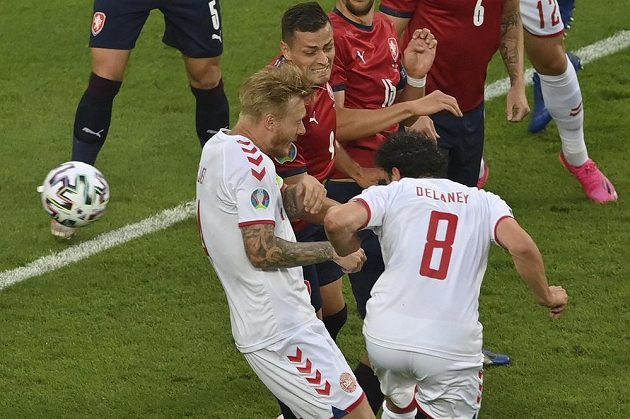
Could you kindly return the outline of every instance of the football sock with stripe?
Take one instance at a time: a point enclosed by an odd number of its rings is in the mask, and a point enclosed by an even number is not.
[[[540,74],[542,94],[548,111],[556,123],[562,143],[562,151],[567,161],[573,166],[581,166],[587,161],[588,155],[584,137],[583,125],[584,115],[581,91],[575,70],[567,58],[567,69],[562,75],[552,76]]]

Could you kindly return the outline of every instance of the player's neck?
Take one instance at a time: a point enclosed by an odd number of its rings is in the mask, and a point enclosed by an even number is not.
[[[366,15],[360,16],[355,15],[348,10],[348,9],[338,2],[336,7],[341,13],[344,17],[353,22],[361,25],[368,26],[372,26],[373,22],[374,14],[374,9],[370,10]]]
[[[244,121],[239,121],[230,131],[230,135],[237,135],[242,136],[248,139],[254,143],[259,149],[263,149],[263,145],[259,139],[260,135],[257,134],[257,130],[253,127],[249,126],[249,124],[242,122]]]

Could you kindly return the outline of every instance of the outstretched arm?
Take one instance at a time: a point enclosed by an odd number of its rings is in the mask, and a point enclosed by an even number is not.
[[[437,90],[419,99],[397,103],[391,106],[378,109],[350,109],[344,107],[345,95],[343,91],[335,92],[335,96],[337,116],[337,141],[343,143],[367,137],[383,131],[393,125],[409,118],[421,115],[430,115],[445,110],[457,116],[463,116],[455,98]]]
[[[557,286],[549,286],[545,272],[542,256],[539,250],[533,240],[525,230],[512,218],[505,218],[498,222],[496,229],[496,238],[501,245],[508,250],[512,257],[517,271],[521,277],[527,284],[534,295],[538,303],[550,309],[550,316],[556,318],[560,316],[566,307],[568,300],[567,292],[561,287]]]
[[[287,241],[274,235],[274,224],[255,224],[241,228],[246,255],[254,267],[261,269],[275,269],[309,265],[331,260],[340,265],[346,272],[355,272],[360,270],[365,260],[365,255],[362,250],[343,257],[338,256],[329,242],[297,242]]]

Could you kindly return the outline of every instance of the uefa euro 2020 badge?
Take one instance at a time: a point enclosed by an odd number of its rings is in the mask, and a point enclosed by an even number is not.
[[[251,202],[252,206],[256,209],[267,209],[269,205],[270,200],[270,196],[267,190],[262,188],[258,188],[252,192],[251,197]]]

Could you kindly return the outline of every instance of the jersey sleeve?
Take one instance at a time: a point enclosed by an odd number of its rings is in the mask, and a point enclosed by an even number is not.
[[[303,150],[299,143],[295,142],[297,150],[296,158],[294,160],[281,163],[274,159],[274,164],[278,175],[285,178],[297,175],[303,173],[307,173],[308,167],[305,159]]]
[[[489,214],[490,214],[488,226],[492,240],[496,244],[501,245],[496,236],[496,229],[500,221],[506,218],[513,218],[512,210],[504,200],[498,196],[490,192],[486,192],[486,197],[488,202]]]
[[[418,0],[382,0],[380,5],[379,10],[385,14],[396,17],[405,18],[411,18],[414,14]]]
[[[355,202],[363,204],[366,208],[368,212],[368,220],[366,224],[363,228],[372,228],[381,226],[388,206],[390,201],[390,196],[394,187],[394,183],[389,185],[378,185],[370,187],[362,192],[361,194],[351,199],[351,202]]]
[[[275,176],[275,172],[271,167],[271,163],[267,167],[263,166],[264,175],[260,180],[254,175],[262,173],[261,171],[253,172],[251,168],[247,167],[247,174],[243,176],[237,181],[236,188],[236,197],[239,227],[257,224],[275,224],[275,218],[274,216],[277,203],[277,198],[280,191]]]

